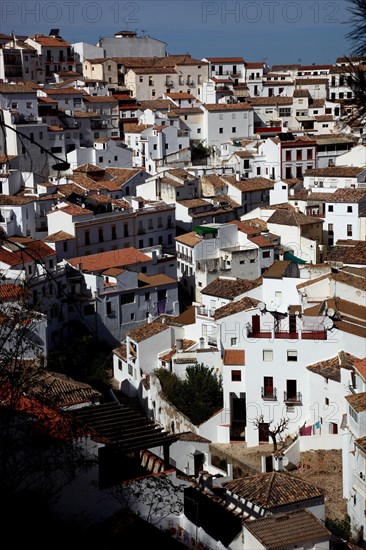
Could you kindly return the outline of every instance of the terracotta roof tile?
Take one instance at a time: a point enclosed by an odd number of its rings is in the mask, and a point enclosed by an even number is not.
[[[274,181],[266,178],[260,177],[254,177],[238,181],[234,178],[230,178],[230,183],[238,189],[243,192],[249,192],[264,189],[273,189],[274,185]]]
[[[343,244],[341,245],[336,245],[330,248],[327,253],[325,259],[326,262],[340,262],[346,264],[355,264],[366,265],[366,242],[361,241],[356,244],[348,245]]]
[[[263,473],[248,477],[238,478],[223,484],[225,488],[238,497],[245,499],[266,510],[313,499],[318,499],[324,497],[324,491],[316,486],[288,473],[280,472],[272,472],[268,473]]]
[[[254,280],[240,279],[227,279],[219,277],[214,281],[205,287],[201,292],[204,294],[228,299],[232,299],[253,289],[256,288],[262,284],[262,278],[258,278]]]
[[[102,271],[112,267],[119,267],[141,263],[152,262],[151,257],[132,247],[85,256],[77,257],[67,260],[71,265],[77,268],[80,266],[80,269],[87,272]]]
[[[62,230],[61,230],[57,232],[49,235],[42,240],[45,242],[58,242],[67,240],[71,240],[75,239],[75,236],[68,233]]]
[[[267,224],[272,223],[281,225],[292,226],[297,226],[297,227],[319,223],[323,223],[323,220],[314,216],[305,215],[301,212],[292,211],[285,208],[278,208],[270,217],[267,221]]]
[[[249,240],[261,248],[272,247],[274,247],[274,245],[270,240],[265,237],[261,235],[253,237],[248,237]]]
[[[236,350],[233,349],[229,350],[224,350],[224,354],[223,361],[224,365],[230,366],[235,365],[245,365],[245,350]]]
[[[251,309],[256,308],[259,302],[260,301],[249,297],[245,297],[237,301],[233,301],[217,309],[214,314],[214,319],[216,320],[245,311]]]
[[[366,392],[355,394],[344,396],[347,401],[356,412],[362,412],[366,410]]]
[[[244,526],[260,543],[266,550],[275,550],[281,548],[295,548],[298,546],[305,547],[310,546],[314,547],[315,542],[319,543],[328,541],[333,537],[320,520],[307,510],[303,509],[285,514],[279,514],[245,522]]]
[[[192,247],[202,241],[202,238],[194,231],[187,233],[179,236],[175,238],[176,241],[187,246]]]
[[[210,112],[219,111],[240,111],[247,110],[251,109],[251,106],[247,103],[234,103],[232,104],[203,104],[203,106],[206,110]]]
[[[355,367],[358,372],[362,377],[365,382],[366,380],[366,358],[362,358],[364,359],[358,359],[353,362],[354,367]]]
[[[365,171],[365,167],[346,166],[342,166],[338,165],[338,166],[319,168],[317,169],[305,170],[304,176],[317,177],[322,177],[320,176],[329,177],[357,177],[361,172]]]
[[[244,63],[244,59],[241,57],[206,57],[207,60],[212,63],[231,63],[229,64],[236,63]]]
[[[71,45],[70,44],[60,37],[55,37],[40,35],[34,35],[29,37],[29,38],[33,40],[39,44],[46,47],[68,47]]]
[[[309,365],[305,368],[313,373],[321,375],[325,378],[333,380],[337,382],[341,382],[341,368],[344,368],[350,370],[355,361],[357,361],[357,358],[347,353],[343,352],[339,352],[338,355],[332,358]]]
[[[167,330],[171,327],[167,324],[161,323],[158,319],[150,323],[145,323],[127,333],[127,336],[134,341],[138,343],[149,338]]]

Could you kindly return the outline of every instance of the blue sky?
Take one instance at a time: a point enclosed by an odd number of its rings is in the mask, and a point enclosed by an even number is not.
[[[51,28],[59,28],[62,36],[70,42],[86,41],[95,44],[100,36],[113,36],[114,32],[127,29],[165,41],[169,53],[190,53],[193,57],[242,56],[247,61],[266,61],[269,65],[291,63],[311,64],[316,63],[333,63],[337,57],[350,54],[350,43],[345,37],[350,28],[349,23],[348,0],[253,0],[231,1],[178,1],[160,0],[155,1],[83,0],[1,0],[0,5],[0,31],[5,34],[12,31],[20,35],[42,32],[47,35]]]

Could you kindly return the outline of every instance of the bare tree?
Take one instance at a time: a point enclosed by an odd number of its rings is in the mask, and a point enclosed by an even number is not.
[[[282,436],[287,428],[289,423],[289,419],[284,417],[281,418],[277,424],[274,424],[273,420],[271,420],[267,423],[264,422],[264,417],[265,416],[261,415],[252,422],[257,429],[261,429],[266,435],[272,439],[273,447],[273,453],[276,453],[278,449],[278,440],[280,436]]]
[[[184,488],[188,484],[178,480],[174,483],[170,475],[163,472],[158,474],[148,475],[146,477],[123,482],[108,489],[111,496],[121,504],[121,506],[129,508],[139,515],[145,520],[153,525],[160,523],[163,519],[172,516],[178,516],[183,512]]]

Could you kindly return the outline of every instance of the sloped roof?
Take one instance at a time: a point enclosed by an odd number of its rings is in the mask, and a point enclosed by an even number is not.
[[[260,277],[254,280],[242,279],[232,279],[218,278],[204,288],[200,293],[223,298],[230,299],[230,300],[261,285],[262,283],[262,279]]]
[[[79,404],[92,401],[101,397],[101,393],[88,384],[76,381],[60,373],[52,373],[48,372],[40,382],[39,388],[36,390],[46,394],[49,399],[59,407],[62,407]]]
[[[232,493],[239,497],[249,501],[258,506],[267,510],[316,498],[323,498],[325,492],[316,486],[288,473],[275,471],[268,473],[263,473],[248,477],[240,478],[224,483],[223,486]]]
[[[306,368],[313,373],[321,375],[325,378],[333,380],[337,382],[341,382],[341,368],[352,369],[353,362],[358,360],[356,357],[344,352],[339,352],[338,355],[329,359],[312,364],[307,366]]]
[[[142,262],[151,262],[151,257],[132,247],[124,249],[121,249],[90,255],[72,258],[67,260],[76,269],[79,265],[81,270],[90,272],[97,271],[103,271],[111,267],[120,267],[128,265],[131,265]]]
[[[292,211],[285,208],[279,208],[273,213],[267,221],[267,223],[272,223],[281,225],[292,226],[297,226],[297,227],[319,223],[324,223],[324,220],[313,216],[306,215],[301,212]]]
[[[346,396],[344,397],[356,412],[362,412],[366,410],[366,392],[361,392],[363,393],[354,394]]]
[[[126,453],[143,450],[175,442],[178,437],[170,434],[157,424],[146,418],[143,414],[131,409],[126,405],[114,401],[108,403],[77,409],[71,413],[79,423],[88,427],[99,434],[103,438],[106,443],[118,445],[119,450]]]
[[[260,301],[249,297],[245,297],[237,301],[233,301],[217,309],[214,314],[214,319],[216,320],[232,315],[239,313],[246,310],[256,308],[259,302]]]
[[[330,540],[332,535],[316,517],[306,510],[299,510],[285,514],[279,514],[245,522],[244,526],[261,544],[267,550],[276,550],[282,548],[295,548],[299,546],[303,547],[306,543],[317,542],[324,542]]]
[[[227,349],[228,350],[224,350],[224,354],[223,361],[224,365],[230,366],[237,365],[245,365],[245,350]]]

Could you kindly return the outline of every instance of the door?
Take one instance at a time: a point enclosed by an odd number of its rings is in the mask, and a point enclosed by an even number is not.
[[[286,386],[287,396],[287,400],[296,400],[297,396],[297,384],[296,380],[287,380]]]
[[[273,377],[264,377],[264,397],[273,397],[273,390],[274,392],[273,383]]]
[[[260,331],[260,316],[258,315],[253,315],[252,318],[252,332],[254,335],[259,333]]]

